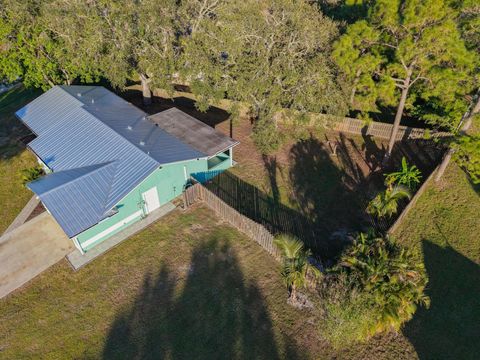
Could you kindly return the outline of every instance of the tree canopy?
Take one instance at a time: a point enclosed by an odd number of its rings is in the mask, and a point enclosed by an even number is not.
[[[90,83],[105,78],[115,87],[122,88],[131,80],[141,80],[145,102],[150,102],[152,86],[172,90],[175,81],[189,85],[198,100],[197,107],[202,111],[219,100],[226,98],[249,105],[254,123],[254,140],[263,153],[274,151],[280,144],[277,121],[279,113],[300,120],[307,118],[310,112],[344,115],[348,107],[365,112],[376,111],[379,106],[397,107],[395,126],[396,130],[405,112],[436,126],[455,129],[468,104],[467,95],[472,93],[478,78],[479,8],[475,0],[388,0],[340,1],[340,8],[335,1],[279,0],[180,0],[94,0],[0,0],[0,77],[12,81],[20,77],[25,85],[46,88],[56,84],[78,82]],[[331,17],[324,16],[320,9],[324,9]],[[338,24],[331,18],[347,21]],[[395,137],[392,132],[390,151]],[[344,34],[339,36],[339,26]]]
[[[0,75],[11,81],[21,77],[26,86],[41,87],[45,89],[59,83],[70,83],[76,79],[88,82],[93,81],[99,73],[94,62],[87,61],[85,57],[81,56],[78,37],[70,38],[59,33],[53,25],[49,10],[55,9],[53,1],[41,1],[29,0],[25,1],[3,0],[0,3]],[[72,16],[65,18],[72,20]]]
[[[331,44],[337,32],[335,24],[311,5],[304,1],[281,0],[253,1],[225,1],[216,7],[213,16],[204,17],[200,24],[193,25],[191,37],[185,37],[184,68],[194,91],[202,99],[214,100],[225,96],[249,104],[256,121],[254,139],[261,149],[267,152],[276,148],[276,125],[275,114],[284,109],[296,110],[299,115],[309,112],[326,112],[340,115],[345,112],[343,95],[336,82],[328,54]]]
[[[456,20],[456,11],[444,0],[375,0],[370,6],[367,19],[361,20],[350,26],[335,45],[334,55],[347,80],[351,84],[354,104],[358,103],[361,110],[372,110],[374,104],[397,107],[394,128],[389,146],[388,153],[392,150],[396,133],[405,110],[428,123],[454,129],[468,105],[465,95],[473,91],[474,85],[472,76],[478,60],[473,52],[467,48]],[[362,90],[357,93],[356,87],[367,89],[368,99],[366,104]],[[348,57],[352,61],[344,61]]]

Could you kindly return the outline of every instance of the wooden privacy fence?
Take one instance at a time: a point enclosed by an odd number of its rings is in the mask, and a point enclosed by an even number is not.
[[[332,115],[320,114],[311,114],[308,126],[318,126],[336,131],[354,134],[357,135],[370,135],[379,138],[389,140],[393,126],[393,124],[373,121],[368,123],[362,120],[348,117],[340,117]],[[400,126],[396,138],[397,141],[403,140],[450,137],[452,133],[425,129],[421,128],[416,128],[404,126]],[[291,125],[292,119],[281,115],[277,120]]]
[[[265,227],[258,223],[243,215],[227,204],[213,193],[209,190],[199,183],[195,183],[195,184],[187,188],[184,193],[184,200],[187,207],[199,201],[204,203],[217,214],[217,215],[248,236],[260,245],[276,259],[279,260],[281,256],[279,251],[273,243],[274,237]]]
[[[393,125],[388,123],[375,122],[371,122],[367,125],[364,121],[358,119],[348,118],[342,118],[344,119],[333,123],[333,129],[337,131],[350,133],[360,135],[369,135],[380,138],[389,139],[392,131]],[[429,136],[432,138],[447,137],[452,135],[447,132],[430,131],[425,129],[408,127],[406,126],[400,126],[396,138],[397,141],[411,139],[423,139]]]

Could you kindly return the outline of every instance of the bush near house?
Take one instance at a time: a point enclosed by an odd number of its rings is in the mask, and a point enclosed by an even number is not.
[[[25,169],[21,170],[23,184],[25,185],[28,183],[38,179],[39,178],[44,174],[44,169],[40,166],[39,165]]]

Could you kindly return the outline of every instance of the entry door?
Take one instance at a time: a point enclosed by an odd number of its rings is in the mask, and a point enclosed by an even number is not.
[[[154,187],[142,193],[143,200],[145,201],[145,206],[147,215],[149,213],[160,207],[160,202],[158,196],[157,188],[155,187]]]

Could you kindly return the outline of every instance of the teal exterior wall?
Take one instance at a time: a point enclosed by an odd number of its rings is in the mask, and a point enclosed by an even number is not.
[[[142,193],[154,187],[156,187],[161,206],[162,205],[181,195],[187,182],[185,178],[185,169],[188,180],[192,175],[195,179],[197,175],[203,176],[204,180],[208,180],[209,174],[216,174],[230,167],[232,163],[228,154],[222,154],[216,159],[202,159],[176,163],[168,164],[157,169],[145,179],[133,190],[117,204],[117,213],[81,233],[75,237],[77,244],[81,247],[83,251],[87,251],[113,235],[146,216]]]

